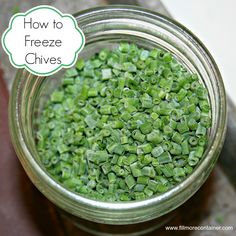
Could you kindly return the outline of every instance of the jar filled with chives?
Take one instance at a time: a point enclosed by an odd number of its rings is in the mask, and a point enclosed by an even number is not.
[[[13,143],[19,158],[28,175],[41,192],[56,205],[64,211],[64,215],[72,220],[80,227],[92,233],[110,235],[130,233],[137,235],[149,232],[165,222],[170,212],[189,199],[203,184],[214,166],[223,145],[226,123],[226,101],[223,83],[216,64],[204,45],[190,32],[178,23],[153,12],[130,6],[110,6],[86,10],[75,15],[79,25],[86,37],[86,44],[75,67],[48,77],[37,77],[24,70],[19,70],[15,79],[10,104],[10,127]]]

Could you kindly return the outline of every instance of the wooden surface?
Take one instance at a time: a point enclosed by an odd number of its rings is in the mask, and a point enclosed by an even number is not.
[[[2,74],[0,71],[0,106],[1,110],[0,115],[0,186],[0,236],[26,236],[63,235],[57,226],[59,225],[55,207],[41,195],[31,183],[26,175],[19,162],[12,147],[9,134],[8,125],[7,106],[8,108],[8,92],[2,78]]]

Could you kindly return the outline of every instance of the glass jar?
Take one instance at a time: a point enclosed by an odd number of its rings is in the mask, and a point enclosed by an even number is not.
[[[149,223],[150,227],[143,231],[139,227],[141,222],[147,222],[165,215],[189,199],[200,187],[205,181],[215,164],[221,150],[225,136],[226,124],[226,98],[222,78],[215,62],[203,44],[188,30],[178,23],[154,12],[131,6],[109,6],[91,9],[75,14],[79,26],[84,32],[86,39],[86,46],[79,56],[86,58],[105,47],[110,48],[116,47],[120,41],[134,42],[140,46],[147,48],[160,47],[172,53],[178,61],[186,66],[190,71],[198,74],[209,92],[209,99],[212,109],[212,127],[209,131],[209,142],[203,157],[201,161],[190,176],[170,190],[163,194],[139,201],[110,203],[88,199],[66,189],[49,176],[40,162],[35,146],[34,132],[36,128],[34,122],[51,92],[60,84],[59,78],[63,71],[50,77],[38,77],[22,69],[18,71],[13,86],[10,101],[10,128],[13,145],[20,160],[25,170],[32,181],[43,194],[56,205],[65,211],[72,219],[83,227],[91,230],[95,229],[96,233],[102,235],[101,231],[114,235],[122,231],[127,232],[127,227],[119,227],[119,225],[125,225],[136,224],[129,232],[135,235],[146,232],[154,228],[153,223]],[[97,227],[98,223],[110,225],[109,227]],[[111,230],[118,225],[119,230]],[[83,220],[88,220],[88,224]]]

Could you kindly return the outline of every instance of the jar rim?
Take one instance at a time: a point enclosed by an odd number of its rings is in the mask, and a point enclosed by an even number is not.
[[[215,157],[216,147],[221,146],[225,136],[227,115],[226,110],[226,97],[223,82],[218,68],[212,56],[200,40],[190,31],[185,27],[176,21],[153,11],[130,5],[110,5],[106,6],[91,8],[74,14],[77,20],[87,19],[95,15],[99,12],[99,14],[108,12],[112,15],[111,11],[126,11],[135,14],[142,14],[148,17],[156,20],[160,20],[170,25],[175,28],[175,30],[181,31],[187,37],[191,37],[192,41],[204,55],[215,72],[217,81],[219,85],[220,112],[221,114],[218,121],[218,128],[215,134],[215,138],[209,151],[209,152],[202,162],[194,169],[193,173],[180,183],[166,192],[159,195],[155,195],[148,199],[123,202],[108,202],[90,199],[82,196],[67,189],[58,183],[52,178],[39,166],[30,152],[24,142],[20,142],[21,150],[17,150],[16,145],[16,138],[22,141],[23,137],[19,122],[17,113],[18,111],[17,96],[13,94],[10,99],[10,123],[11,135],[16,152],[20,154],[22,151],[27,158],[28,163],[21,161],[24,167],[33,168],[38,174],[42,178],[47,181],[47,184],[55,191],[74,202],[80,202],[84,207],[88,206],[92,206],[96,209],[122,212],[123,210],[127,210],[131,211],[146,206],[153,206],[164,202],[179,194],[182,191],[190,186],[193,180],[198,178],[207,168]],[[16,78],[13,85],[13,90],[18,91],[19,79]]]

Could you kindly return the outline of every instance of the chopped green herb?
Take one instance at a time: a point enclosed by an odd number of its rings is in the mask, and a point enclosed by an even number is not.
[[[170,53],[160,49],[149,50],[141,48],[134,44],[123,42],[115,50],[103,49],[88,60],[79,59],[74,67],[66,70],[60,87],[52,92],[38,120],[38,129],[36,135],[37,147],[42,163],[51,175],[64,186],[77,193],[92,199],[111,201],[120,201],[141,200],[165,192],[188,176],[203,157],[208,139],[208,129],[211,125],[210,105],[207,98],[207,91],[201,83],[197,74],[190,74]]]

